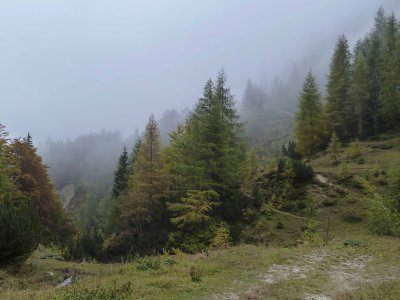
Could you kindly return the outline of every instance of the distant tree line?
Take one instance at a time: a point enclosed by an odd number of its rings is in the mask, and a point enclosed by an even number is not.
[[[358,41],[352,52],[350,51],[347,39],[344,35],[339,37],[331,61],[325,99],[322,99],[318,86],[311,71],[307,74],[299,100],[299,109],[296,116],[295,134],[297,139],[298,150],[304,155],[309,156],[326,147],[333,134],[341,141],[346,142],[356,139],[364,139],[387,131],[398,131],[400,127],[400,25],[394,14],[386,15],[381,7],[376,15],[374,29],[365,37]]]

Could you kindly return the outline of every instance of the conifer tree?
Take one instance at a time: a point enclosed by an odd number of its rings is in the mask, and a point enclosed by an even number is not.
[[[118,164],[117,169],[114,173],[114,182],[112,192],[112,197],[117,198],[126,191],[128,184],[128,155],[126,147],[124,147],[121,155],[120,156]]]
[[[384,33],[387,21],[384,10],[381,6],[376,15],[374,27],[372,32],[363,40],[363,53],[364,53],[367,65],[368,81],[369,88],[368,89],[369,96],[368,100],[369,104],[366,110],[371,112],[372,120],[366,124],[369,134],[377,134],[379,131],[381,126],[378,113],[380,109],[380,97],[382,81],[381,61],[382,57],[381,53],[383,46]]]
[[[194,111],[189,117],[185,125],[172,134],[170,146],[167,151],[170,172],[175,176],[173,187],[173,196],[176,200],[185,196],[188,190],[213,190],[219,193],[221,204],[217,209],[217,214],[227,220],[235,219],[240,211],[242,204],[239,197],[240,187],[240,167],[244,157],[244,148],[241,138],[242,126],[238,120],[238,115],[234,107],[234,99],[226,85],[226,74],[221,70],[215,84],[210,79],[205,85],[202,97],[197,104]]]
[[[300,97],[299,109],[296,116],[295,132],[297,139],[297,148],[302,155],[309,156],[315,153],[320,148],[324,141],[326,134],[324,127],[325,126],[323,109],[317,85],[311,71],[307,74]]]
[[[36,154],[36,149],[33,145],[31,136],[29,135],[22,140],[18,139],[14,140],[11,146],[13,159],[18,163],[19,172],[15,175],[16,183],[19,187],[23,197],[32,201],[38,213],[42,226],[43,231],[41,237],[41,243],[58,242],[62,244],[68,243],[73,233],[73,228],[64,211],[61,201],[52,184],[47,172],[47,167],[43,164],[40,156]]]
[[[360,45],[355,51],[353,67],[352,68],[352,79],[350,95],[351,100],[354,104],[355,111],[354,109],[355,116],[357,123],[357,136],[362,138],[369,135],[373,133],[371,126],[374,122],[373,107],[373,103],[371,103],[369,94],[368,69],[366,59]]]
[[[120,210],[124,234],[129,235],[132,240],[132,247],[137,251],[144,251],[149,248],[160,247],[162,246],[157,238],[162,239],[166,239],[166,234],[162,234],[165,229],[166,206],[165,202],[167,191],[169,178],[166,172],[163,154],[161,150],[161,141],[158,126],[152,114],[146,126],[143,138],[134,165],[134,174],[130,178],[129,189],[121,204]]]
[[[136,161],[142,141],[140,137],[139,137],[136,142],[132,151],[130,155],[128,156],[126,148],[124,146],[123,152],[120,156],[117,169],[114,180],[113,193],[109,203],[105,208],[105,213],[107,216],[107,220],[105,228],[106,232],[110,234],[119,232],[121,229],[121,222],[120,218],[121,214],[120,210],[121,206],[121,202],[129,189],[132,187],[135,161]],[[116,178],[118,173],[118,179]]]
[[[382,85],[380,93],[380,114],[383,126],[387,129],[398,129],[400,125],[400,94],[399,89],[400,73],[400,69],[399,65],[400,61],[399,54],[400,54],[399,43],[399,32],[398,23],[393,13],[392,15],[388,17],[386,28],[385,28],[381,62],[380,66],[382,74]]]
[[[128,176],[133,176],[134,170],[134,165],[138,155],[142,142],[142,138],[139,136],[136,141],[128,160]],[[129,183],[129,180],[128,181]]]
[[[326,109],[329,121],[333,131],[342,139],[349,139],[355,134],[353,131],[355,127],[354,122],[354,105],[350,97],[351,72],[350,65],[350,55],[348,43],[346,37],[343,35],[338,39],[333,56],[331,61],[327,87],[327,102]]]
[[[18,263],[26,259],[37,246],[39,241],[46,242],[68,242],[67,238],[71,235],[71,229],[66,223],[61,206],[57,206],[56,209],[60,208],[60,211],[51,211],[48,207],[55,203],[46,206],[41,200],[53,200],[46,198],[48,191],[48,186],[40,187],[41,184],[46,185],[48,179],[45,168],[41,163],[40,157],[36,155],[30,135],[24,140],[16,140],[11,144],[5,131],[4,126],[0,125],[0,266],[11,264]],[[49,230],[45,230],[46,236],[42,234],[43,227]],[[52,219],[52,223],[47,222],[51,214]],[[32,165],[32,160],[35,161],[35,166]],[[61,229],[65,229],[65,231],[61,233]]]

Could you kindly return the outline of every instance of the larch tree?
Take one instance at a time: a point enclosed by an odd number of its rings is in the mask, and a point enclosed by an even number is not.
[[[130,179],[129,188],[127,193],[121,203],[120,212],[121,210],[122,227],[125,235],[132,239],[132,248],[137,251],[144,251],[162,246],[158,243],[159,239],[166,238],[165,230],[166,212],[166,198],[169,181],[169,177],[166,171],[162,149],[160,134],[158,127],[153,115],[152,114],[146,126],[144,134],[134,165],[134,172]]]

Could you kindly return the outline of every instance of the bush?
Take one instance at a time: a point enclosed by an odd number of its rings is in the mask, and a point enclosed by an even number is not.
[[[191,266],[189,272],[189,276],[190,274],[191,279],[193,282],[197,282],[201,281],[201,273],[199,269],[193,266]]]
[[[160,268],[161,262],[159,257],[146,257],[139,260],[137,264],[137,269],[142,271],[151,269],[153,270],[157,270]]]
[[[375,233],[379,235],[396,235],[400,234],[400,218],[399,214],[395,212],[395,210],[392,206],[391,200],[386,198],[381,195],[375,194],[373,198],[369,202],[369,206],[370,210],[368,215],[368,219],[371,230]]]
[[[347,203],[352,204],[356,203],[358,200],[358,198],[353,195],[348,195],[346,198]]]
[[[272,202],[268,202],[268,203],[262,205],[262,207],[260,209],[260,213],[266,216],[267,217],[271,217],[273,213],[274,213],[273,208]]]
[[[312,220],[308,223],[307,227],[304,232],[304,237],[305,243],[309,245],[319,247],[317,246],[322,246],[324,243],[323,237],[321,231],[318,226],[316,222]]]
[[[347,163],[343,162],[342,164],[341,162],[338,172],[336,173],[337,179],[341,181],[345,181],[351,178],[353,176],[350,173]]]
[[[347,159],[349,159],[353,160],[358,159],[362,157],[362,155],[359,142],[360,141],[356,140],[352,142],[348,150],[346,155]]]
[[[220,222],[215,234],[212,244],[213,247],[219,249],[225,249],[230,247],[231,245],[231,239],[229,227],[225,222]]]
[[[314,175],[314,171],[312,167],[308,164],[304,162],[296,160],[297,161],[292,161],[293,171],[295,172],[297,181],[305,181],[310,180],[312,179]]]
[[[284,229],[284,227],[283,223],[279,220],[278,219],[276,226],[277,229]]]
[[[348,213],[342,216],[343,221],[347,222],[348,223],[357,223],[362,222],[363,218],[360,216],[356,214],[350,213]]]
[[[90,300],[94,299],[99,300],[123,300],[128,299],[132,292],[131,283],[130,281],[119,286],[114,282],[111,287],[100,287],[99,285],[96,289],[90,288],[81,288],[73,287],[63,290],[56,294],[55,300]]]
[[[328,198],[324,198],[322,202],[323,205],[329,207],[329,206],[333,206],[337,205],[338,200],[336,199]]]

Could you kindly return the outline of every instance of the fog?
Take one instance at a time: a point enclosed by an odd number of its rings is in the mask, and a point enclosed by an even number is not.
[[[56,139],[73,138],[81,134],[116,129],[126,136],[143,127],[149,115],[153,113],[160,119],[166,110],[174,108],[180,111],[191,107],[201,95],[204,83],[210,77],[214,77],[221,68],[225,69],[236,100],[240,101],[249,78],[258,83],[266,84],[276,75],[285,77],[293,64],[314,68],[322,79],[327,70],[333,48],[339,34],[345,33],[352,44],[371,28],[376,10],[382,5],[386,11],[399,11],[399,0],[278,0],[181,1],[85,0],[42,0],[38,1],[0,0],[0,122],[6,125],[12,136],[23,136],[29,131],[37,141],[44,141],[49,137]]]

